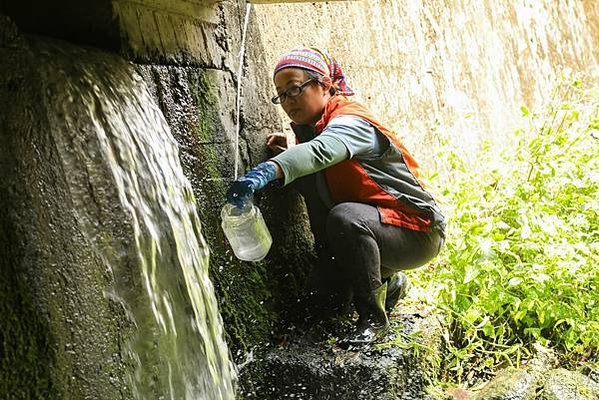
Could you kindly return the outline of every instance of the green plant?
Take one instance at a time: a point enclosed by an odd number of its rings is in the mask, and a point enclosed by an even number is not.
[[[448,315],[451,329],[447,336],[448,352],[445,369],[459,381],[480,377],[504,363],[517,364],[532,351],[532,343],[538,342],[556,349],[569,362],[597,361],[599,344],[599,199],[599,89],[586,90],[579,79],[559,85],[547,110],[539,114],[521,108],[530,126],[516,132],[516,145],[500,154],[488,145],[473,166],[462,159],[456,149],[444,149],[445,158],[451,165],[452,175],[438,186],[444,186],[443,200],[450,218],[446,248],[434,267],[419,275],[418,280],[436,294],[436,302]]]

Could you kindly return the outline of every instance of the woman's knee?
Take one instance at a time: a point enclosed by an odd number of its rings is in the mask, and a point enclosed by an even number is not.
[[[371,234],[370,230],[362,212],[352,203],[342,203],[333,207],[330,211],[327,217],[326,228],[328,236],[332,239],[335,238],[344,237],[348,239],[357,235],[364,234]]]

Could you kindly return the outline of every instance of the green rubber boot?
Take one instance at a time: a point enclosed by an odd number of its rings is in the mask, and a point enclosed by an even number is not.
[[[388,278],[386,282],[387,284],[387,291],[385,305],[385,309],[388,313],[393,310],[397,304],[399,300],[403,299],[407,294],[409,290],[410,286],[409,280],[405,274],[401,272],[397,272]]]
[[[359,315],[354,331],[345,338],[339,342],[339,346],[343,348],[360,347],[371,343],[379,339],[385,335],[389,327],[389,321],[385,309],[385,302],[387,290],[387,284],[385,283],[378,288],[367,293],[356,294],[354,299],[355,305]]]

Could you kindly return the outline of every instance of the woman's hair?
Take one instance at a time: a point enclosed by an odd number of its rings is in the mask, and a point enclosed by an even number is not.
[[[324,75],[317,72],[305,69],[304,70],[305,72],[308,77],[315,80],[320,84],[324,86],[325,86],[324,77]],[[332,83],[331,84],[329,91],[330,95],[333,96],[341,89],[336,84]]]

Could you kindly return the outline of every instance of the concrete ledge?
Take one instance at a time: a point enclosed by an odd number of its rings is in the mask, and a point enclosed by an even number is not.
[[[280,399],[295,398],[305,400],[377,400],[422,399],[426,398],[426,390],[432,378],[438,371],[439,350],[441,341],[441,325],[436,316],[417,313],[395,315],[392,321],[392,330],[382,344],[364,348],[359,351],[348,351],[326,343],[310,343],[304,338],[294,338],[286,348],[274,349],[265,355],[266,385],[260,396],[264,399]],[[429,348],[429,352],[421,350],[423,346]]]

